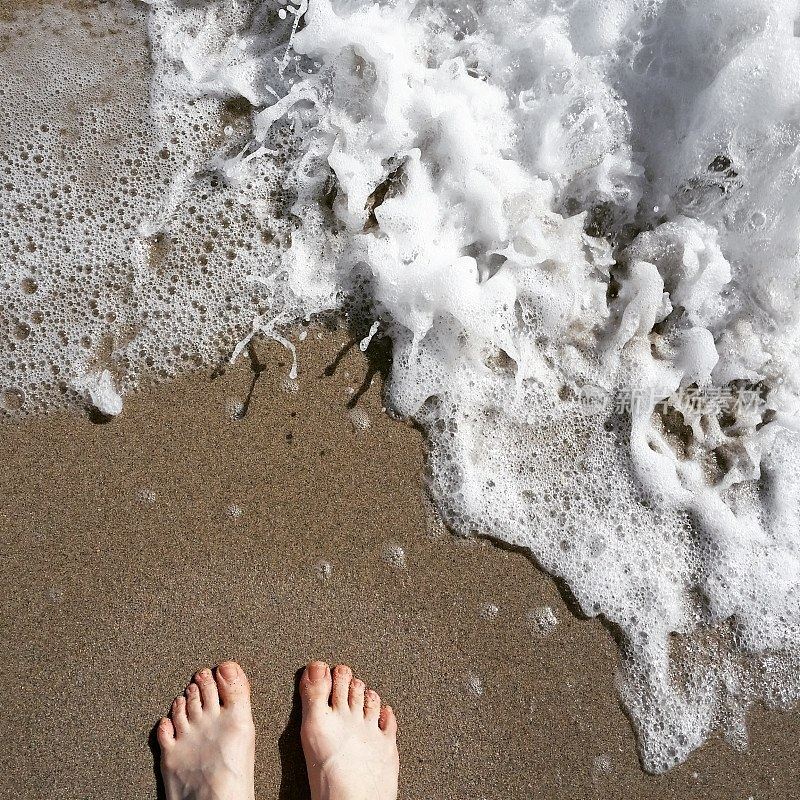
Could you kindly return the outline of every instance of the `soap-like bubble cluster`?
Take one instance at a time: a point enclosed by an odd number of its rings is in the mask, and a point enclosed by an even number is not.
[[[329,580],[333,573],[333,565],[328,561],[324,559],[318,559],[313,566],[313,571],[318,580],[323,581]]]
[[[386,564],[395,569],[400,570],[406,566],[407,557],[404,548],[398,544],[389,544],[384,547],[382,555]]]
[[[528,614],[528,620],[533,630],[538,634],[542,636],[550,634],[558,625],[558,621],[554,611],[551,606],[543,606],[532,610]]]
[[[243,98],[193,97],[176,104],[172,114],[151,114],[156,93],[148,57],[144,7],[111,2],[92,6],[89,14],[74,3],[22,6],[0,14],[0,47],[5,76],[0,92],[6,122],[0,135],[0,218],[0,284],[4,296],[0,318],[0,413],[15,415],[40,412],[65,403],[87,403],[105,414],[120,413],[123,394],[145,377],[164,378],[198,365],[214,364],[230,352],[258,315],[274,307],[289,308],[280,282],[265,284],[291,236],[282,177],[286,165],[278,158],[258,173],[259,187],[250,204],[242,204],[207,162],[222,141],[238,142],[249,124],[249,106]],[[262,282],[250,280],[256,270]]]
[[[146,373],[167,375],[192,364],[243,354],[252,336],[269,335],[295,354],[287,324],[324,311],[347,310],[363,321],[363,349],[379,329],[394,345],[386,405],[428,431],[430,489],[449,525],[458,532],[490,535],[523,549],[566,585],[585,614],[602,616],[618,630],[623,652],[618,686],[638,735],[644,767],[657,772],[681,762],[717,728],[742,746],[746,707],[760,698],[776,708],[796,701],[800,688],[800,502],[798,451],[800,288],[800,53],[796,3],[785,0],[512,0],[469,4],[447,0],[389,3],[366,0],[210,0],[204,3],[150,0],[147,21],[154,67],[147,93],[112,60],[102,76],[65,64],[80,103],[42,85],[37,96],[53,96],[45,132],[22,75],[6,89],[22,124],[5,135],[2,262],[10,305],[4,330],[4,408],[37,410],[61,391],[112,410],[117,402],[105,370],[125,389]],[[108,53],[122,47],[127,35],[109,33]],[[57,47],[42,43],[41,58],[58,59]],[[11,32],[32,22],[21,17],[3,23]],[[467,687],[478,696],[484,684],[471,675]],[[83,125],[70,134],[69,113]],[[295,364],[285,386],[296,388]],[[13,54],[16,34],[3,38]]]

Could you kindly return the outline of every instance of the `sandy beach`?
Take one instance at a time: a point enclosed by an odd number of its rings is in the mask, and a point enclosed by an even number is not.
[[[129,799],[155,797],[154,759],[147,740],[152,726],[197,668],[229,657],[241,660],[254,684],[258,746],[256,784],[259,797],[307,797],[293,701],[294,675],[312,657],[351,663],[397,710],[401,725],[401,797],[472,798],[793,798],[800,788],[795,756],[800,714],[750,714],[750,749],[743,754],[714,739],[680,767],[659,778],[644,774],[613,684],[617,654],[611,636],[599,621],[577,619],[564,604],[554,584],[523,556],[482,541],[457,539],[444,530],[427,508],[423,480],[423,443],[418,431],[383,414],[379,379],[349,408],[370,367],[345,333],[318,329],[301,346],[297,391],[286,391],[287,355],[277,344],[258,349],[263,366],[243,420],[231,415],[247,395],[254,376],[246,360],[215,379],[204,373],[127,398],[124,415],[104,425],[73,412],[0,427],[4,465],[0,482],[2,546],[2,632],[6,689],[3,708],[2,797]],[[548,630],[543,608],[550,608],[558,624]]]
[[[228,659],[241,661],[253,684],[257,738],[256,793],[259,800],[308,798],[294,681],[313,657],[349,664],[396,709],[400,724],[401,796],[405,800],[591,800],[791,800],[800,796],[796,750],[800,732],[800,711],[780,713],[754,707],[748,715],[749,748],[741,753],[714,736],[682,765],[659,777],[644,772],[614,683],[619,657],[612,633],[600,619],[583,619],[526,555],[481,538],[458,538],[441,523],[426,494],[424,441],[419,429],[388,416],[382,399],[389,340],[376,340],[366,356],[345,327],[311,325],[298,345],[299,378],[288,380],[291,358],[281,345],[260,339],[233,366],[186,368],[187,374],[125,395],[123,414],[110,420],[75,409],[15,420],[0,418],[0,644],[4,682],[0,760],[0,798],[48,800],[141,800],[160,796],[152,728],[197,669]],[[149,113],[149,60],[143,6],[124,0],[103,7],[126,24],[108,24],[90,0],[6,0],[0,10],[0,62],[8,67],[0,83],[46,94],[60,81],[52,107],[38,103],[30,120],[61,118],[57,153],[69,154],[84,185],[108,188],[119,170],[110,156],[133,141],[105,131],[103,114],[119,116],[133,132]],[[14,13],[22,8],[50,8],[48,33],[38,36],[42,64],[34,58]],[[46,53],[62,48],[73,73],[92,63],[91,96],[62,77]],[[9,90],[3,115],[28,130],[37,127],[24,116],[31,101]],[[21,330],[17,357],[38,334],[18,325],[0,300],[2,330]],[[111,347],[99,336],[91,355],[102,368]],[[219,331],[220,350],[231,350],[242,330]],[[63,34],[80,14],[85,31],[72,38]],[[79,321],[89,313],[76,302],[65,306]],[[5,147],[18,149],[10,124]],[[34,247],[20,256],[35,262]]]

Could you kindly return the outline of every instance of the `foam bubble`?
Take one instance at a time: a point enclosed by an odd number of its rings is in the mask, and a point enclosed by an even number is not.
[[[113,377],[108,369],[97,373],[89,373],[74,379],[72,384],[84,397],[89,405],[105,416],[116,416],[122,412],[123,400],[115,386]]]
[[[465,676],[466,689],[469,694],[475,697],[481,697],[485,692],[485,688],[482,677],[470,669]]]
[[[359,407],[355,407],[349,411],[348,415],[355,431],[364,431],[368,429],[370,425],[370,420],[368,415],[364,410]]]
[[[600,775],[607,775],[613,772],[613,764],[610,754],[604,753],[594,757],[592,764],[592,769],[595,774]]]
[[[327,581],[332,576],[333,570],[333,565],[328,561],[324,559],[318,559],[313,566],[313,570],[317,578],[321,581]]]
[[[558,621],[554,611],[551,606],[544,606],[534,609],[529,612],[528,619],[536,631],[542,635],[546,635],[552,632],[558,624]]]
[[[135,495],[137,501],[150,505],[154,503],[157,496],[155,491],[150,488],[144,487],[136,490]]]
[[[406,565],[406,554],[404,548],[398,544],[393,544],[385,546],[383,553],[383,558],[385,562],[395,569],[403,569]]]

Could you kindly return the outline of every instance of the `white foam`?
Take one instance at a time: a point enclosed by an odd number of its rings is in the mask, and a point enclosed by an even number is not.
[[[7,124],[0,135],[0,165],[4,170],[0,201],[4,235],[0,239],[0,283],[3,293],[0,339],[3,369],[0,409],[16,414],[35,413],[66,403],[84,403],[87,399],[81,387],[88,376],[108,370],[123,397],[145,377],[162,379],[197,366],[220,363],[263,311],[293,309],[280,278],[265,284],[292,224],[276,209],[286,203],[278,159],[261,165],[259,192],[251,192],[245,206],[207,166],[222,140],[241,148],[250,123],[247,103],[228,97],[256,78],[251,69],[255,57],[229,55],[215,91],[197,45],[187,56],[189,74],[170,69],[165,54],[153,51],[161,69],[152,75],[146,31],[147,10],[142,6],[109,2],[83,14],[69,3],[14,9],[0,18],[1,57],[5,67],[1,99]],[[251,99],[260,102],[275,98],[267,92]],[[176,30],[170,53],[181,38]]]
[[[94,408],[102,414],[108,416],[115,416],[121,413],[123,408],[123,400],[115,387],[113,377],[107,369],[97,373],[87,373],[73,381],[73,386],[84,395],[88,405]]]

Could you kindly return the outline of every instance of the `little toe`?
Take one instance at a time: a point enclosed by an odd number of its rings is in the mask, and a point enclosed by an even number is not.
[[[186,706],[186,712],[188,720],[192,722],[199,720],[203,712],[203,708],[200,695],[200,690],[196,684],[190,683],[185,690]]]
[[[353,677],[351,667],[344,665],[337,665],[333,672],[333,687],[331,697],[331,705],[336,709],[348,708],[348,699],[350,684]]]
[[[216,681],[219,698],[225,708],[236,708],[249,709],[250,689],[249,683],[244,671],[236,662],[227,661],[220,664],[216,670]]]
[[[186,712],[186,699],[182,696],[178,696],[173,702],[171,710],[171,718],[176,734],[176,739],[189,732],[189,724]]]
[[[300,692],[303,708],[305,714],[315,710],[327,709],[332,687],[332,682],[330,669],[327,663],[319,661],[311,661],[304,671],[300,681]]]
[[[365,692],[365,685],[363,681],[357,678],[353,678],[349,687],[349,695],[348,699],[350,709],[354,711],[362,711],[364,706]]]
[[[219,694],[216,681],[210,669],[201,669],[194,677],[194,682],[198,686],[204,712],[214,713],[219,711]]]
[[[162,751],[167,751],[175,742],[175,730],[172,722],[168,717],[163,717],[159,722],[156,733],[156,737],[159,745]]]
[[[365,718],[370,721],[377,722],[379,717],[381,706],[380,696],[374,690],[368,689],[365,694],[364,711]]]
[[[383,732],[390,736],[395,736],[397,732],[398,727],[395,713],[390,706],[386,706],[381,709],[379,720],[379,726]]]

